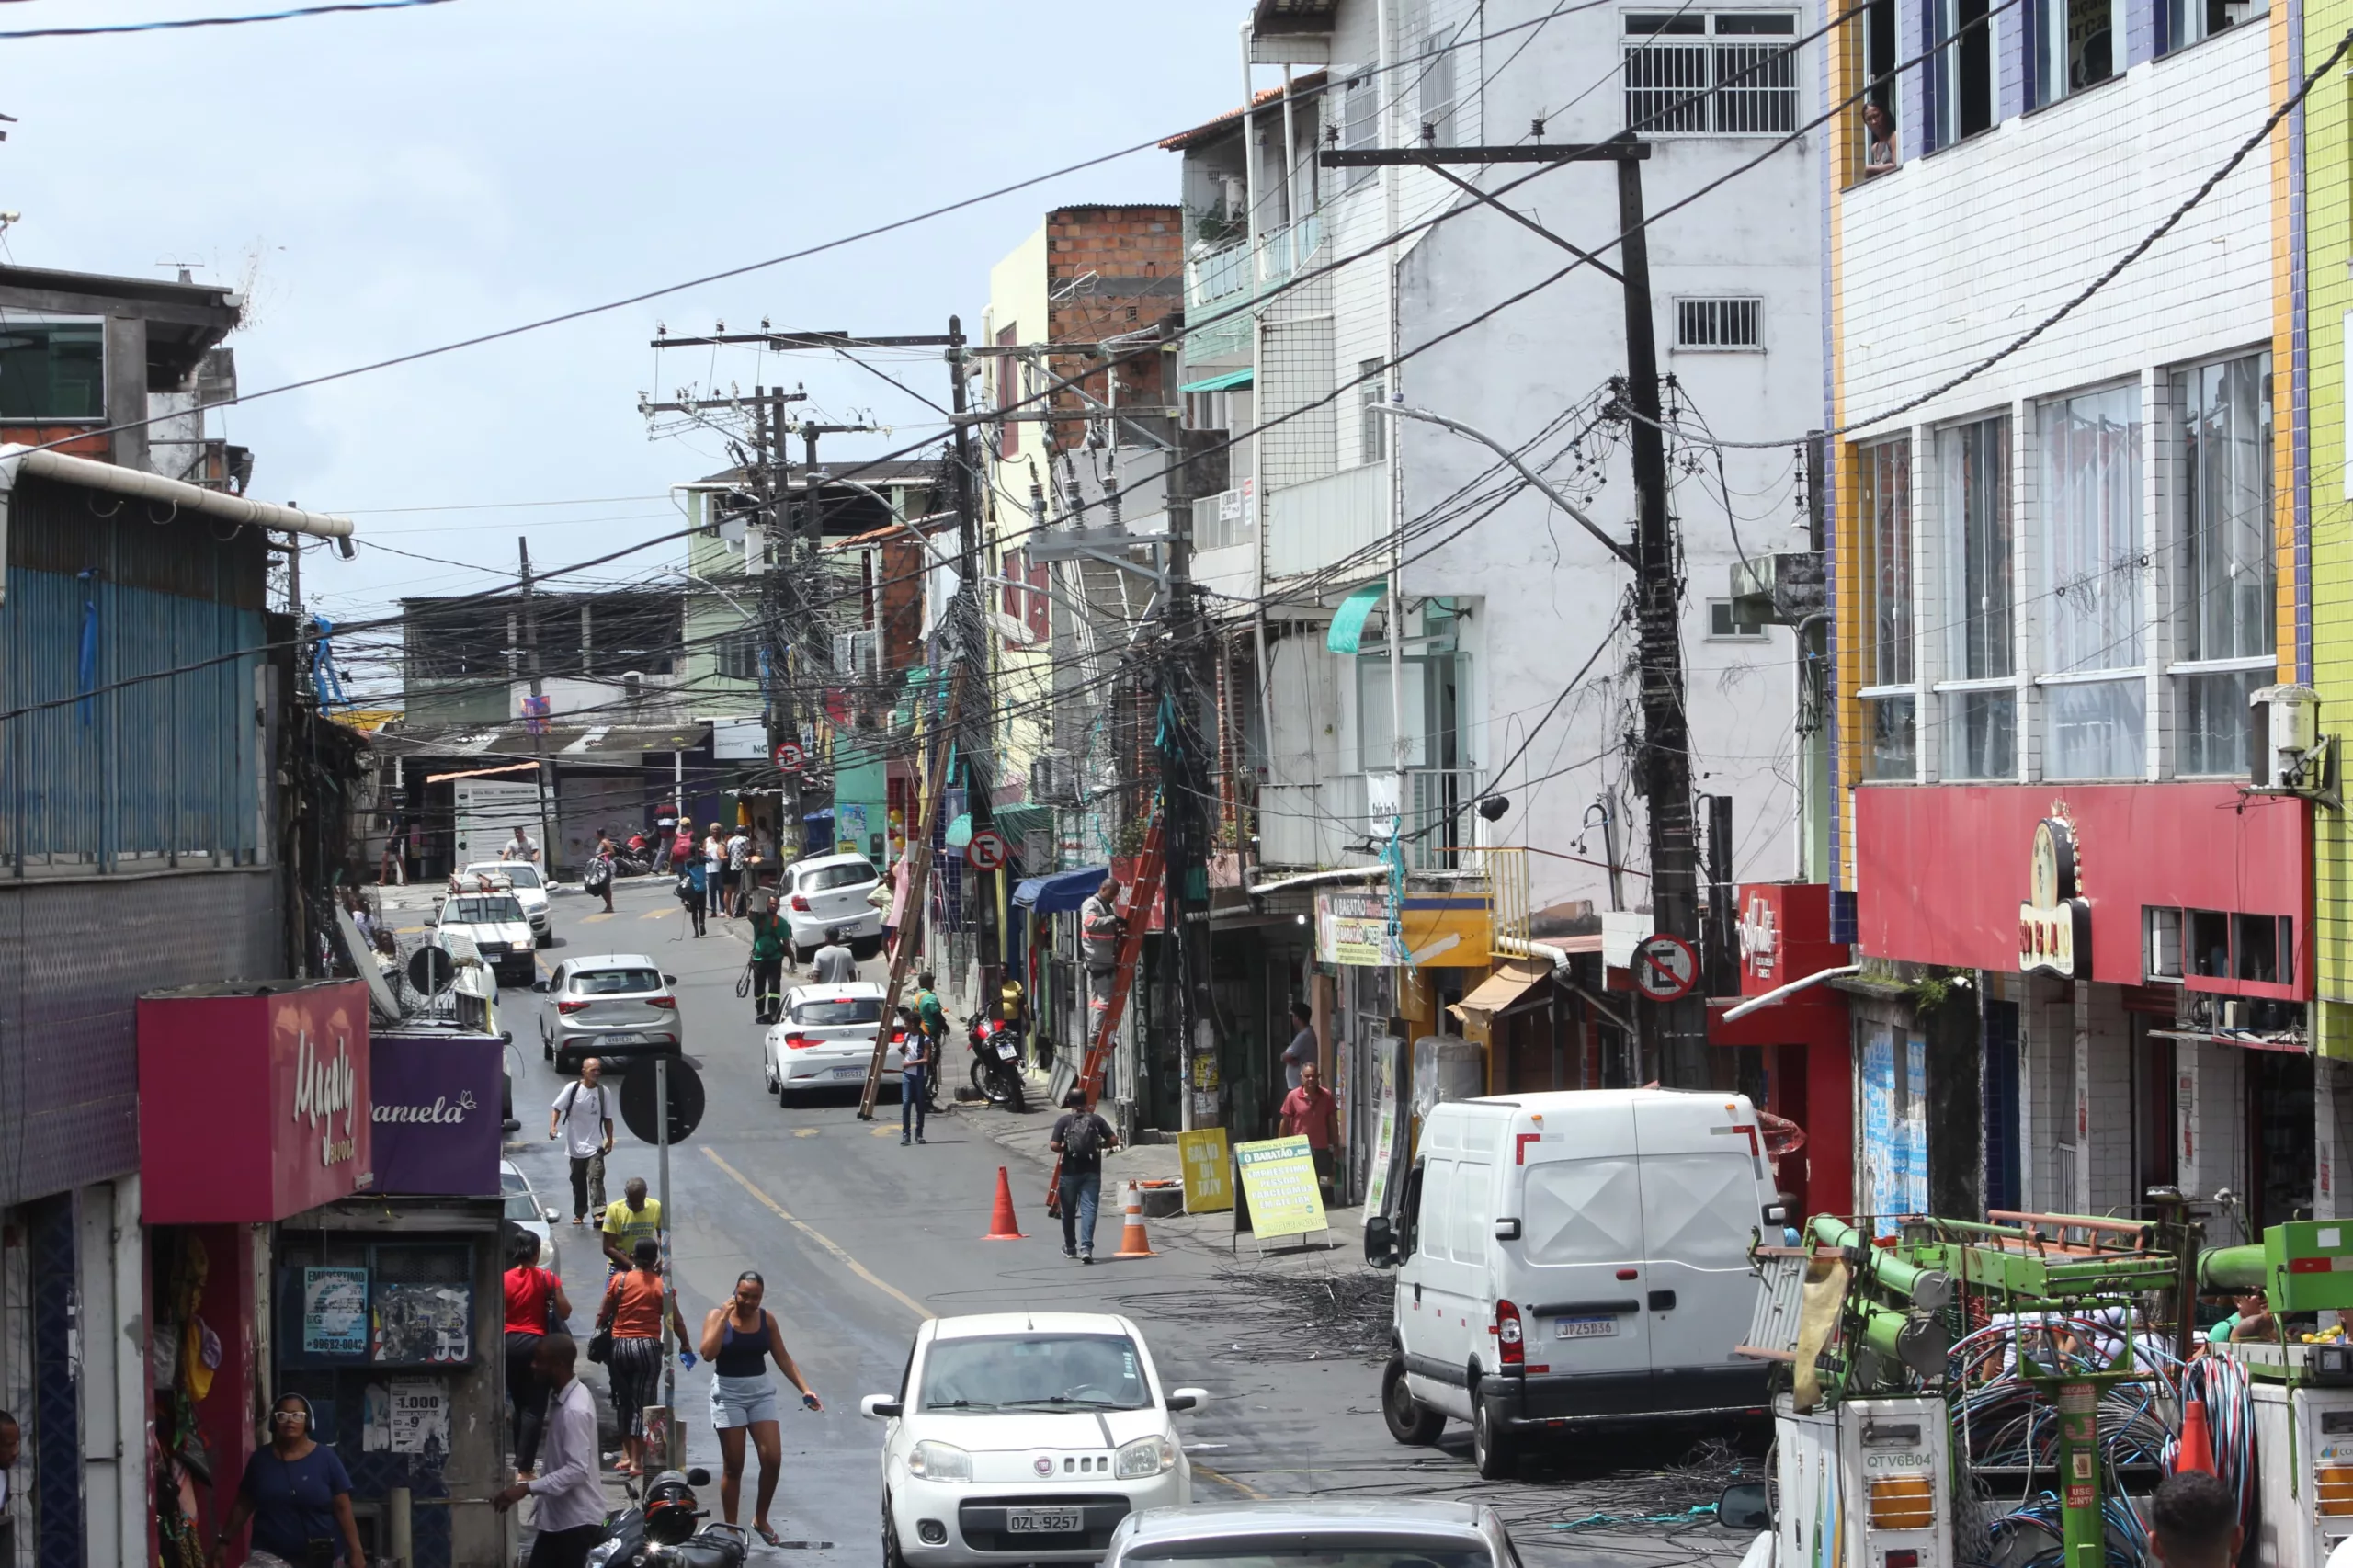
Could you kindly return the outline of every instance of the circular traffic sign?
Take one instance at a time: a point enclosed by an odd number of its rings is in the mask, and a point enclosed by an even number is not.
[[[994,828],[979,828],[974,831],[965,849],[965,858],[975,869],[993,871],[1003,869],[1009,858],[1009,846],[1003,835]]]
[[[438,996],[453,983],[455,972],[454,964],[449,953],[438,946],[424,946],[413,951],[406,963],[405,971],[412,987],[426,996]]]
[[[779,744],[775,750],[774,758],[779,768],[790,769],[798,768],[804,759],[802,750],[796,742],[786,741]]]
[[[621,1119],[634,1136],[650,1146],[660,1142],[660,1123],[657,1116],[656,1069],[653,1060],[642,1057],[630,1061],[620,1089]],[[667,1062],[668,1140],[673,1145],[684,1142],[694,1132],[704,1112],[706,1098],[703,1084],[695,1069],[681,1058],[672,1057]]]
[[[1696,953],[1689,944],[1672,935],[1655,934],[1644,939],[1635,947],[1631,972],[1637,989],[1653,1001],[1671,1002],[1688,994],[1697,983],[1699,968]]]

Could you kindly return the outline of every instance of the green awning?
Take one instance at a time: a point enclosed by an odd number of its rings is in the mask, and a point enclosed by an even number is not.
[[[1386,583],[1375,580],[1354,588],[1336,611],[1327,633],[1327,648],[1336,653],[1354,654],[1358,652],[1364,625],[1371,610],[1386,593]]]
[[[1255,371],[1253,367],[1246,367],[1240,369],[1196,381],[1181,384],[1178,390],[1183,393],[1202,393],[1224,391],[1253,384]]]
[[[948,824],[943,836],[944,846],[953,849],[961,849],[970,844],[973,827],[972,816],[968,812],[955,816]]]

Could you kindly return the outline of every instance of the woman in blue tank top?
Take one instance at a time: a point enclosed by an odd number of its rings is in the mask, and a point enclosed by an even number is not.
[[[767,1373],[769,1357],[801,1393],[802,1405],[813,1412],[824,1408],[788,1350],[776,1319],[762,1307],[766,1282],[756,1270],[742,1273],[731,1301],[708,1312],[701,1335],[701,1354],[712,1366],[711,1411],[722,1451],[723,1468],[721,1498],[724,1521],[733,1524],[738,1511],[747,1430],[760,1460],[754,1530],[771,1547],[781,1543],[767,1517],[780,1467],[780,1437],[774,1389]]]

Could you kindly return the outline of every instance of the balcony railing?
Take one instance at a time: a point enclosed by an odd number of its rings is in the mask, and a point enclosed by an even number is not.
[[[1192,257],[1186,263],[1186,302],[1188,312],[1232,303],[1252,288],[1253,277],[1249,242],[1238,239]],[[1281,284],[1304,267],[1321,247],[1323,237],[1320,213],[1309,213],[1299,221],[1258,236],[1257,250],[1261,259],[1259,285],[1263,290]]]
[[[1265,500],[1268,574],[1279,577],[1325,569],[1379,541],[1388,529],[1388,467],[1384,461],[1350,468],[1306,483],[1267,490]]]

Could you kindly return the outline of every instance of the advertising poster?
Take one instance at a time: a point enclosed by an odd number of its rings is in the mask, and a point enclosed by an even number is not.
[[[1178,1140],[1187,1213],[1203,1213],[1231,1210],[1234,1202],[1229,1175],[1229,1154],[1226,1130],[1221,1127],[1179,1133]]]
[[[1322,962],[1351,966],[1389,967],[1404,961],[1388,932],[1388,900],[1385,894],[1370,892],[1319,892],[1316,897],[1317,957]]]
[[[1303,1135],[1233,1144],[1233,1154],[1249,1215],[1251,1232],[1261,1240],[1323,1230],[1328,1227],[1309,1144]]]
[[[305,1355],[364,1356],[368,1349],[368,1271],[362,1267],[323,1267],[304,1268],[301,1323],[302,1350]]]
[[[450,1423],[449,1394],[441,1380],[431,1377],[396,1377],[389,1380],[387,1433],[389,1452],[410,1454],[449,1453]]]
[[[1399,1072],[1404,1059],[1403,1041],[1394,1036],[1380,1036],[1373,1040],[1374,1085],[1374,1119],[1368,1184],[1362,1210],[1368,1215],[1387,1214],[1391,1174],[1402,1157]]]

